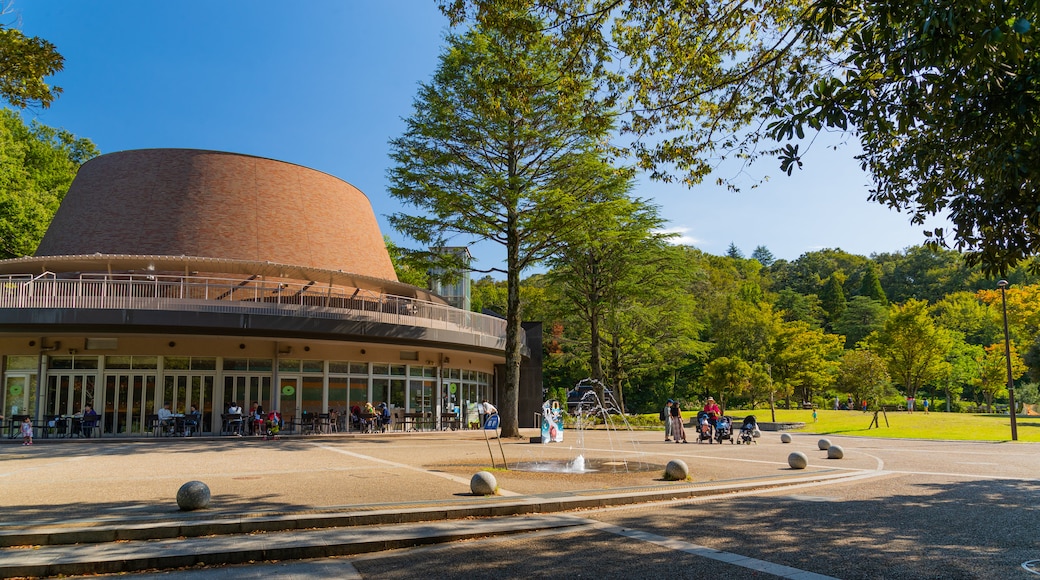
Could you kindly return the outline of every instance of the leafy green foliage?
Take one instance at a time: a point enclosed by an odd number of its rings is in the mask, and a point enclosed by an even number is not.
[[[63,69],[64,60],[52,43],[37,37],[27,37],[18,29],[0,27],[0,96],[16,107],[23,108],[36,105],[46,108],[63,92],[60,87],[52,86],[45,82],[45,77],[55,74]]]
[[[789,139],[807,128],[853,129],[863,145],[862,164],[876,182],[869,198],[889,207],[909,213],[913,223],[923,223],[927,216],[945,214],[955,224],[952,233],[937,229],[924,234],[936,245],[952,244],[988,274],[1002,273],[1040,251],[1040,122],[1040,56],[1037,52],[1038,37],[1032,26],[1040,16],[1040,6],[1034,2],[939,1],[907,2],[896,0],[863,3],[850,0],[820,0],[806,14],[803,31],[807,43],[833,43],[833,62],[819,64],[821,77],[810,91],[803,91],[774,109],[780,119],[769,127],[774,138]],[[797,151],[786,151],[781,161],[788,169],[798,158]]]
[[[503,436],[518,436],[517,404],[519,387],[521,318],[520,273],[545,259],[559,247],[561,234],[588,220],[600,207],[601,193],[617,190],[616,182],[627,180],[628,172],[613,169],[604,161],[601,145],[612,126],[609,112],[593,96],[593,87],[588,78],[566,67],[556,39],[545,34],[543,23],[524,11],[503,7],[493,20],[477,20],[463,34],[450,34],[433,81],[421,85],[403,135],[391,141],[390,195],[417,211],[390,216],[394,227],[429,248],[448,246],[448,239],[459,235],[465,240],[491,240],[505,247],[506,267],[493,269],[506,274],[506,353],[505,386],[500,405]]]
[[[33,254],[70,185],[80,165],[98,154],[96,147],[88,139],[78,138],[64,130],[56,129],[34,122],[26,126],[18,113],[5,108],[0,113],[0,258],[16,258]]]

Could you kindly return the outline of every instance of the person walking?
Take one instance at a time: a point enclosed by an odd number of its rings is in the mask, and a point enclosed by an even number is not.
[[[668,399],[660,415],[660,419],[664,422],[665,432],[665,441],[672,441],[671,409],[675,402],[671,399]]]
[[[686,437],[682,420],[681,411],[677,403],[673,403],[670,409],[670,416],[672,433],[675,443],[687,443]]]

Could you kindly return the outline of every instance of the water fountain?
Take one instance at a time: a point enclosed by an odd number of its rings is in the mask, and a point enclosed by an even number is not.
[[[541,447],[548,448],[567,445],[571,457],[565,459],[545,458],[551,453],[528,453],[509,468],[514,470],[559,473],[618,472],[639,472],[657,470],[660,466],[650,465],[645,459],[645,454],[638,449],[632,436],[634,432],[625,415],[610,390],[594,379],[582,379],[568,397],[566,410],[571,419],[572,434],[564,435],[564,410],[557,401],[547,401],[543,406],[543,423]],[[593,430],[606,433],[609,449],[589,449],[586,445],[586,434]],[[534,459],[528,455],[541,455]],[[605,458],[596,457],[605,453]]]

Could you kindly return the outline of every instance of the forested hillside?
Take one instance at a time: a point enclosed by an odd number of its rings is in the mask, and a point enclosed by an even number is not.
[[[897,404],[909,397],[930,400],[933,409],[957,411],[1007,404],[1001,295],[996,279],[985,277],[954,251],[918,246],[899,253],[859,256],[835,248],[806,253],[794,261],[773,260],[768,249],[759,246],[748,259],[735,247],[722,257],[651,240],[648,248],[626,243],[626,255],[613,256],[628,266],[600,283],[595,297],[586,292],[590,270],[573,268],[574,257],[553,263],[550,271],[523,280],[524,319],[544,321],[545,384],[555,398],[593,372],[589,361],[599,360],[603,381],[617,391],[630,411],[650,412],[668,397],[694,404],[711,394],[728,406],[767,406],[771,396],[780,404],[834,406],[834,400]],[[1008,272],[1006,297],[1017,403],[1040,403],[1035,384],[1040,376],[1040,279],[1024,266]],[[474,309],[500,310],[504,300],[504,284],[486,277],[473,283]],[[598,328],[598,356],[592,357],[591,327]],[[595,303],[598,323],[590,325],[591,304]]]

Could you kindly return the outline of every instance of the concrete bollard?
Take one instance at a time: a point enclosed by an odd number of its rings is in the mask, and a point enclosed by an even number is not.
[[[804,453],[798,452],[794,452],[789,455],[788,460],[789,466],[793,469],[804,469],[807,467],[808,461],[807,457]]]
[[[791,443],[792,441],[792,437],[791,435],[787,433],[783,433],[780,437],[781,442],[786,444],[787,443]]]
[[[189,481],[181,486],[176,495],[176,500],[180,510],[185,511],[191,511],[208,507],[210,503],[211,497],[210,490],[206,484],[200,481]]]
[[[689,476],[689,469],[687,464],[681,460],[670,460],[666,466],[664,475],[664,479],[670,481],[677,481],[686,480]]]
[[[827,453],[828,459],[843,459],[843,450],[840,446],[836,445],[832,445],[828,448]]]
[[[484,496],[496,494],[498,489],[496,478],[490,472],[484,471],[480,471],[473,475],[470,482],[471,494]]]
[[[818,446],[820,450],[827,450],[831,445],[830,441],[828,439],[824,438],[818,441]]]

